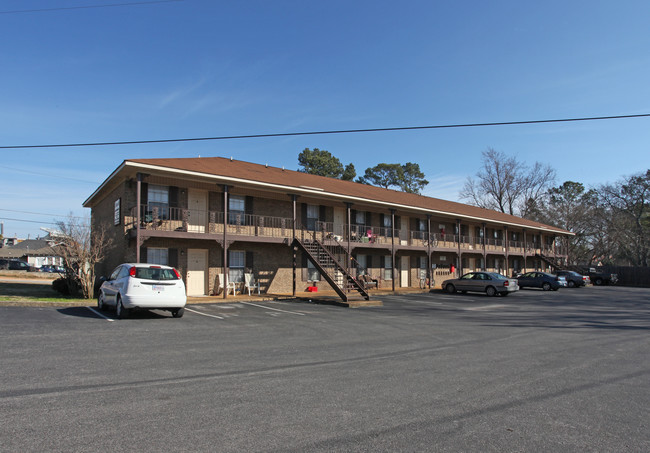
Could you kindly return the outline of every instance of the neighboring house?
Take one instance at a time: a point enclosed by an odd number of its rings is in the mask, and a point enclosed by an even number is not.
[[[39,268],[44,265],[62,265],[63,261],[61,257],[57,256],[55,252],[50,245],[52,242],[44,239],[27,239],[17,243],[16,245],[0,248],[0,258],[18,259],[27,262],[31,267]]]
[[[566,260],[566,239],[572,232],[494,211],[463,204],[346,181],[229,159],[212,157],[125,160],[83,204],[92,209],[92,228],[105,227],[113,241],[105,261],[98,266],[98,275],[109,275],[113,267],[123,262],[146,262],[172,265],[181,270],[189,295],[216,294],[224,285],[223,278],[240,285],[246,273],[252,273],[264,291],[275,293],[293,293],[304,290],[318,281],[321,288],[332,287],[345,300],[351,293],[345,282],[353,283],[360,274],[367,274],[378,280],[382,287],[417,287],[432,274],[437,284],[451,273],[459,274],[476,269],[494,270],[507,274],[528,269],[545,269],[544,255],[559,261]]]
[[[17,237],[11,238],[5,238],[3,237],[0,241],[0,248],[13,246],[19,243],[23,239],[18,239]]]

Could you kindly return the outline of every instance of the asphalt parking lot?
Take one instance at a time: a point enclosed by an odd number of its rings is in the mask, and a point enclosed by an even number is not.
[[[548,292],[528,290],[506,297],[438,293],[382,297],[384,307],[356,309],[296,302],[274,302],[191,305],[182,319],[175,319],[165,312],[142,312],[126,320],[114,320],[112,312],[99,312],[84,307],[62,308],[0,307],[0,451],[379,451],[650,451],[650,289],[610,287],[589,287]]]

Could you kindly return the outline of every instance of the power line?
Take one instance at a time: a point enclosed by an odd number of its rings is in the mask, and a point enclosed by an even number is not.
[[[66,10],[88,9],[99,8],[116,7],[129,6],[155,4],[184,1],[185,0],[153,0],[149,1],[129,2],[120,3],[105,4],[81,6],[65,7],[60,7],[36,9],[18,10],[0,11],[0,14],[12,14],[36,12],[42,12]]]
[[[35,223],[42,224],[54,225],[58,225],[57,223],[53,222],[46,222],[38,221],[23,219],[8,218],[4,217],[0,217],[0,220],[5,220],[21,222]]]
[[[56,217],[61,217],[79,219],[87,219],[87,217],[79,216],[60,215],[56,214],[43,213],[27,211],[16,210],[6,209],[0,208],[0,211],[11,212],[15,213],[28,214],[45,216]]]
[[[0,146],[0,149],[52,148],[86,147],[97,146],[108,146],[164,143],[225,140],[298,136],[355,133],[362,133],[396,131],[477,127],[536,124],[604,120],[650,117],[650,113],[643,114],[607,116],[536,120],[456,124],[398,127],[340,130],[315,131],[261,134],[205,137],[146,140],[100,142],[57,144],[23,145],[10,145]]]
[[[0,168],[31,174],[50,177],[58,179],[63,179],[91,184],[99,184],[95,181],[90,181],[73,178],[66,177],[62,176],[36,172],[25,170],[9,167],[4,166],[0,166]]]

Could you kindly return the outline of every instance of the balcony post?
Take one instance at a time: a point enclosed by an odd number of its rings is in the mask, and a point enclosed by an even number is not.
[[[527,273],[527,238],[526,231],[524,228],[523,233],[523,273]]]
[[[292,201],[292,232],[293,236],[292,249],[292,273],[293,277],[292,284],[292,294],[295,298],[296,295],[297,283],[297,248],[295,244],[296,236],[297,209],[297,195],[291,195]]]
[[[396,270],[395,255],[395,246],[394,242],[395,232],[395,209],[391,209],[391,242],[392,264],[392,291],[395,291]]]
[[[427,270],[426,275],[428,278],[428,288],[430,291],[433,278],[431,258],[431,215],[427,213]]]
[[[483,260],[484,258],[482,270],[485,271],[487,270],[487,253],[486,244],[487,240],[486,233],[486,224],[484,221],[482,224],[482,228],[483,256]]]
[[[458,245],[457,252],[458,250],[458,255],[457,260],[458,258],[457,267],[457,275],[459,278],[462,274],[462,262],[461,241],[461,223],[460,219],[456,219],[457,231],[457,241]]]
[[[506,277],[509,271],[509,246],[508,229],[508,225],[504,226],[504,235],[505,255],[505,263]]]
[[[351,209],[352,203],[347,202],[346,205],[347,227],[347,251],[348,257],[346,267],[348,274],[350,273],[350,261],[349,257],[351,256],[351,240],[350,242],[351,234]],[[346,287],[347,289],[347,284]]]
[[[227,299],[228,287],[228,276],[229,272],[227,259],[228,247],[227,236],[228,214],[228,195],[229,189],[228,185],[223,185],[223,192],[224,207],[223,211],[224,213],[223,228],[223,264],[224,276],[223,289],[223,299]]]
[[[141,199],[142,174],[137,172],[136,184],[136,207],[137,211],[136,218],[136,263],[140,263],[141,256],[140,255],[141,233],[140,229],[141,225],[141,205],[140,207]]]

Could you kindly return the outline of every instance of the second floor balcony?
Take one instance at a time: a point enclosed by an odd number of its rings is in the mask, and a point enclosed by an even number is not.
[[[474,236],[416,231],[407,229],[354,224],[350,225],[331,222],[314,221],[305,226],[296,221],[296,235],[315,234],[319,240],[326,242],[351,243],[352,247],[386,248],[411,248],[423,250],[458,251],[480,254],[484,253],[502,255],[506,253],[533,255],[537,253],[543,253],[547,255],[565,255],[565,246],[547,244],[541,245],[533,242],[507,241],[502,239]],[[193,235],[223,235],[224,231],[228,236],[256,238],[267,238],[271,240],[293,240],[294,221],[292,218],[247,214],[239,212],[229,212],[225,220],[223,211],[203,211],[162,206],[143,205],[140,209],[140,222],[138,226],[136,207],[131,209],[125,219],[126,228],[145,230],[148,236],[156,236],[158,232],[164,232],[164,237],[177,232],[181,236]]]

